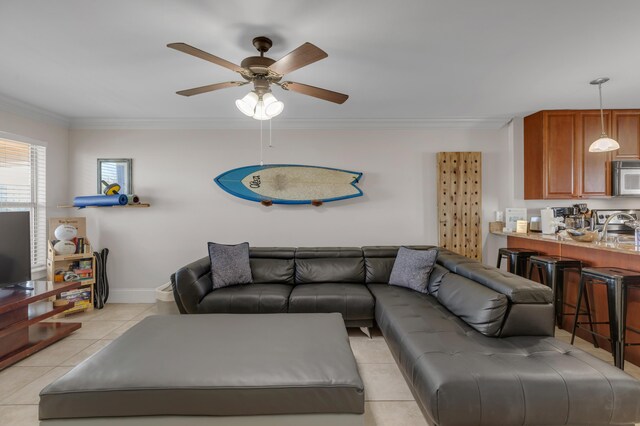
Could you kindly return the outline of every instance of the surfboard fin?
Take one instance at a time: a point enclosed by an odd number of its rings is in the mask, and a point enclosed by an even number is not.
[[[314,206],[318,207],[322,205],[323,205],[323,201],[319,200],[313,200],[312,199],[311,204]]]
[[[272,200],[268,200],[264,199],[266,200],[261,200],[260,202],[263,206],[267,206],[268,207],[273,205],[273,204]]]

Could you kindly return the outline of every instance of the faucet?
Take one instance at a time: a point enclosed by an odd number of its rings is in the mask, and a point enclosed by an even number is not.
[[[626,213],[620,212],[614,212],[608,217],[603,226],[602,235],[600,239],[600,241],[604,241],[606,242],[609,223],[615,218],[622,216],[633,221],[637,220],[636,218]]]

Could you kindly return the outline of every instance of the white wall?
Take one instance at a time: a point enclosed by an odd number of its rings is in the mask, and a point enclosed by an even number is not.
[[[506,193],[504,167],[508,160],[506,130],[431,129],[417,130],[273,130],[275,148],[265,150],[265,163],[290,163],[320,165],[364,172],[360,186],[365,193],[365,197],[330,203],[318,208],[310,206],[278,206],[266,207],[230,196],[215,185],[212,178],[232,168],[259,163],[259,134],[257,130],[77,130],[70,131],[70,195],[94,194],[96,190],[96,158],[133,158],[133,185],[136,193],[153,205],[148,209],[87,209],[76,213],[87,217],[90,238],[96,248],[109,247],[110,255],[108,272],[112,291],[111,301],[136,301],[153,300],[152,289],[167,281],[170,274],[182,265],[206,255],[206,242],[236,243],[246,241],[255,246],[354,246],[380,244],[437,244],[436,185],[436,151],[483,151],[483,196],[484,234],[494,210],[499,208]],[[485,246],[485,253],[495,251],[494,246]]]

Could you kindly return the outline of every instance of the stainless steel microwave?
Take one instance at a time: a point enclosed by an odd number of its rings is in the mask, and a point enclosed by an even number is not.
[[[612,180],[612,196],[631,196],[640,197],[640,161],[636,160],[625,160],[623,161],[617,160],[611,162]]]

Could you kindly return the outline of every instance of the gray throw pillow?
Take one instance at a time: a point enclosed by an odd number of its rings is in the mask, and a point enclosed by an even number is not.
[[[216,289],[238,284],[247,284],[252,283],[252,277],[249,256],[249,243],[243,243],[235,245],[226,245],[209,242],[208,245],[209,255],[211,262],[211,266],[213,289]]]
[[[389,280],[389,284],[408,288],[423,293],[429,293],[427,288],[429,276],[432,271],[438,255],[438,249],[434,248],[426,250],[414,250],[404,247],[400,247],[391,272]]]

